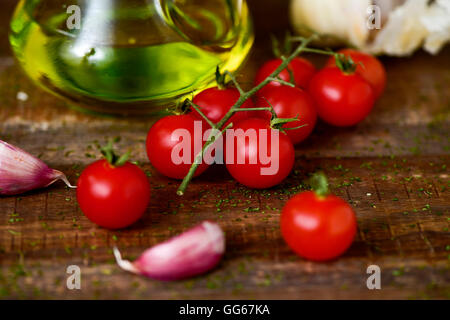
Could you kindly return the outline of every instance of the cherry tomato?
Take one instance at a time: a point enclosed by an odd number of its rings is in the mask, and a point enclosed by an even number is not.
[[[233,105],[237,102],[240,97],[239,91],[235,88],[231,88],[221,89],[217,87],[213,87],[203,91],[194,97],[193,102],[200,107],[201,110],[204,115],[215,124],[219,123]],[[226,126],[232,122],[234,124],[248,117],[248,111],[236,112],[225,125]],[[252,100],[248,99],[244,103],[240,108],[251,108],[254,106]],[[199,119],[203,119],[197,111],[193,109],[192,115]]]
[[[318,114],[320,118],[329,124],[342,127],[355,125],[363,120],[369,114],[373,107],[375,102],[374,92],[369,83],[356,73],[350,74],[346,74],[336,67],[332,67],[323,69],[314,76],[310,83],[308,90],[315,102]]]
[[[188,114],[186,115],[177,115],[167,116],[161,119],[154,124],[149,131],[146,143],[147,154],[150,161],[154,168],[160,173],[170,178],[177,179],[183,179],[187,174],[193,162],[197,152],[195,148],[195,141],[196,137],[194,127],[194,121],[200,120]],[[172,150],[183,141],[183,137],[173,140],[172,135],[177,129],[184,129],[190,136],[190,161],[178,164],[172,159]],[[207,164],[203,162],[196,171],[195,176],[198,176],[208,168]],[[203,135],[204,130],[198,134]],[[203,121],[202,128],[205,128]],[[183,156],[182,151],[179,157]]]
[[[302,88],[307,88],[310,81],[316,72],[316,70],[313,64],[307,60],[302,58],[297,57],[292,60],[287,69],[283,70],[278,77],[283,80],[289,82],[291,77],[289,70],[291,70],[294,77],[294,81],[296,86]],[[282,63],[282,59],[276,59],[270,60],[263,65],[258,71],[255,80],[255,85],[257,85],[264,81],[267,77],[271,75]],[[266,89],[268,88],[281,86],[280,82],[272,81],[262,89],[259,91],[258,95],[263,94]]]
[[[227,137],[225,151],[226,166],[231,175],[239,182],[244,185],[251,188],[260,189],[269,188],[279,184],[288,176],[294,166],[295,154],[293,144],[287,136],[276,129],[271,129],[269,121],[259,118],[251,118],[238,123],[234,128],[235,136],[233,137],[234,147],[229,144],[230,138],[229,134]],[[249,139],[240,137],[239,132],[248,134]],[[272,139],[272,132],[279,135],[279,140]],[[266,162],[263,156],[267,156],[272,160]],[[260,138],[265,132],[267,139]],[[234,150],[232,155],[228,149]],[[271,171],[263,172],[271,167]]]
[[[137,166],[129,162],[119,166],[113,166],[108,161],[103,159],[95,162],[88,166],[82,173],[78,181],[77,194],[77,199],[83,213],[93,222],[102,227],[110,229],[116,229],[128,227],[141,218],[145,211],[150,201],[150,185],[144,172]]]
[[[375,57],[371,55],[352,49],[343,49],[338,52],[351,57],[354,62],[358,64],[356,71],[362,77],[373,87],[375,96],[377,99],[382,94],[385,88],[386,82],[386,71],[382,63]],[[335,66],[335,58],[331,57],[327,63],[327,67]]]
[[[299,121],[291,122],[284,125],[283,128],[293,128],[303,126],[302,128],[291,130],[285,130],[294,145],[304,140],[310,135],[314,128],[317,120],[317,114],[314,103],[308,92],[298,88],[294,88],[287,86],[281,86],[279,87],[275,87],[265,91],[264,95],[258,98],[256,105],[259,107],[268,107],[272,105],[276,113],[279,118],[294,118],[298,116]],[[267,119],[271,119],[271,115],[270,111],[261,111],[257,114]]]
[[[287,244],[300,256],[313,261],[324,261],[336,258],[345,252],[351,244],[356,234],[357,226],[355,215],[353,209],[342,199],[333,195],[321,197],[314,192],[309,191],[298,194],[288,201],[284,207],[281,214],[281,229],[283,237]]]

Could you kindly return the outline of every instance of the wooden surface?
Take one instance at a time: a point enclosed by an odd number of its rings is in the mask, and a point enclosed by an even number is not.
[[[145,156],[144,139],[153,119],[114,119],[91,117],[68,109],[63,102],[36,88],[22,73],[11,55],[7,39],[8,21],[15,1],[2,0],[0,32],[0,138],[36,154],[53,167],[67,172],[71,181],[75,183],[82,168],[99,156],[93,147],[93,141],[121,135],[121,149],[133,148],[133,156],[149,174],[153,190],[151,203],[143,219],[127,230],[112,232],[97,227],[88,221],[77,206],[75,192],[58,183],[49,188],[21,196],[0,198],[0,299],[19,298],[37,298],[88,299],[92,298],[197,299],[325,299],[365,299],[450,298],[450,212],[449,155],[450,47],[434,58],[422,52],[406,59],[382,58],[388,70],[388,88],[368,119],[355,128],[337,129],[320,123],[311,139],[296,148],[296,169],[283,186],[262,192],[245,189],[234,182],[223,168],[214,167],[191,185],[185,197],[179,198],[174,194],[178,184],[161,176],[152,169]],[[279,230],[279,212],[286,200],[298,191],[302,180],[317,169],[323,169],[330,178],[333,191],[352,203],[357,214],[359,229],[355,242],[344,256],[330,263],[312,263],[296,257],[283,242]],[[206,219],[217,220],[226,232],[227,252],[220,266],[210,274],[188,281],[164,283],[149,280],[123,272],[114,263],[111,248],[116,244],[127,258],[135,258],[145,249]],[[274,11],[281,17],[286,9],[286,1],[255,1],[251,2],[259,40],[239,78],[247,84],[262,61],[270,57],[266,31],[284,32],[287,21],[270,21]],[[77,264],[82,269],[82,290],[69,291],[66,287],[66,267]],[[366,268],[372,264],[380,265],[382,290],[368,290]],[[20,90],[30,96],[26,102],[15,99]],[[323,60],[315,59],[318,67]]]

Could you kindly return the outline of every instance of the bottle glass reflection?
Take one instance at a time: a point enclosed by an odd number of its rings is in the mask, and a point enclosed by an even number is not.
[[[217,66],[235,72],[243,62],[253,43],[253,31],[246,2],[242,0],[77,0],[69,4],[67,0],[20,0],[11,23],[10,41],[14,52],[27,74],[43,88],[67,100],[72,104],[84,109],[102,113],[121,114],[152,114],[209,85],[214,81],[214,74]]]

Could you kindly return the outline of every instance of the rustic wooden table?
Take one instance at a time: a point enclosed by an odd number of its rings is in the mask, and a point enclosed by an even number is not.
[[[0,298],[35,298],[88,299],[92,298],[155,299],[304,299],[342,299],[450,298],[450,218],[449,149],[450,47],[434,57],[420,51],[409,59],[383,58],[389,77],[387,90],[367,120],[354,128],[336,129],[320,123],[311,139],[297,147],[295,171],[281,187],[261,192],[240,187],[222,168],[214,168],[193,183],[184,198],[176,197],[177,182],[166,179],[153,170],[145,156],[144,141],[152,119],[107,119],[85,115],[68,109],[63,102],[36,88],[23,74],[11,54],[7,38],[8,21],[16,1],[2,0],[0,18],[0,137],[39,156],[53,167],[67,172],[74,183],[82,169],[99,155],[93,147],[93,141],[121,135],[121,149],[133,147],[133,157],[149,172],[153,191],[151,204],[142,220],[127,230],[112,232],[97,227],[87,220],[78,207],[74,191],[66,189],[62,183],[18,197],[0,197]],[[351,202],[357,214],[359,229],[355,242],[343,257],[331,263],[312,263],[296,257],[283,242],[279,230],[279,210],[308,174],[320,168],[330,176],[333,192]],[[116,244],[128,258],[135,257],[145,249],[206,219],[217,220],[226,231],[227,252],[219,268],[205,276],[183,282],[163,283],[149,280],[123,272],[114,263],[111,248]],[[271,55],[266,34],[269,30],[282,33],[287,27],[286,18],[276,22],[266,17],[285,17],[286,1],[253,1],[251,2],[258,38],[256,46],[240,77],[244,83],[250,81],[261,62]],[[82,289],[70,291],[66,286],[66,267],[77,264],[82,269]],[[381,267],[382,290],[368,290],[366,269],[372,263]],[[26,102],[15,98],[20,90],[30,95]]]

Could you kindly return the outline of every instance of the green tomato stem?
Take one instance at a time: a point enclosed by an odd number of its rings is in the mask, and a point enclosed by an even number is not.
[[[130,151],[126,153],[119,157],[114,151],[113,145],[115,141],[114,139],[110,139],[107,144],[107,145],[101,148],[100,150],[102,154],[109,164],[115,167],[120,167],[124,165],[128,161],[131,154],[131,152]]]
[[[230,109],[220,122],[213,126],[212,127],[216,129],[222,129],[223,127],[233,115],[246,101],[257,93],[257,92],[273,80],[270,79],[276,79],[281,72],[288,67],[289,63],[307,48],[307,45],[317,36],[313,36],[302,40],[300,44],[289,57],[285,58],[278,68],[267,78],[259,84],[250,90],[246,92],[240,87],[235,78],[230,72],[226,71],[225,72],[231,79],[240,93],[240,96],[237,102]],[[201,151],[196,155],[195,160],[190,169],[177,190],[177,194],[181,196],[184,195],[187,188],[202,160],[204,153],[213,142],[214,133],[214,129],[209,136]]]
[[[324,197],[328,195],[329,193],[329,187],[328,180],[326,176],[323,172],[319,172],[317,173],[316,173],[311,177],[310,182],[312,189],[315,193],[316,195],[320,197]]]
[[[187,101],[191,107],[195,109],[206,122],[213,128],[215,128],[215,124],[201,111],[200,107],[191,101],[192,100],[187,99]]]
[[[210,145],[214,142],[216,137],[215,137],[213,133],[212,133],[208,139],[208,140],[204,145],[201,152],[197,155],[188,173],[183,180],[179,187],[177,191],[177,195],[182,196],[183,196],[187,187],[194,176],[196,171],[201,163],[203,159],[203,155],[204,153]],[[231,123],[225,127],[220,133],[219,137],[223,135],[226,130],[231,128],[234,125]]]
[[[225,74],[229,76],[235,86],[238,90],[241,96],[246,94],[245,93],[245,92],[241,87],[237,81],[235,77],[231,72],[227,71],[225,71]]]
[[[288,82],[283,80],[279,78],[270,78],[271,81],[277,82],[283,85],[287,86],[292,87],[294,88],[295,86],[296,85],[291,82]]]
[[[260,108],[241,108],[237,110],[235,110],[235,112],[252,111],[271,111],[272,108],[268,107],[262,107]]]

